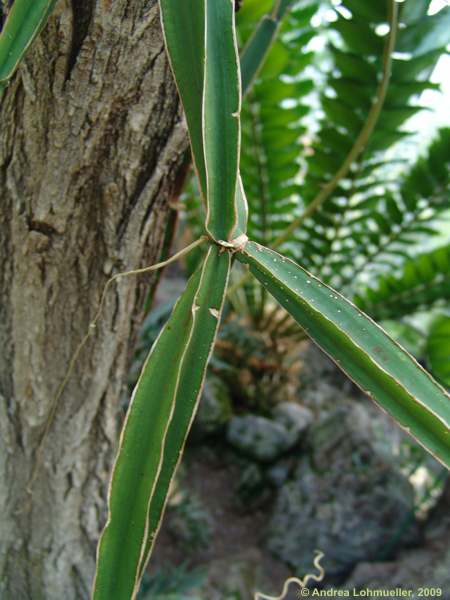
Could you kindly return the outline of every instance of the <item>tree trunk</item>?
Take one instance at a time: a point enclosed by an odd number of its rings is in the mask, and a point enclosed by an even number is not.
[[[4,600],[79,600],[89,597],[95,565],[95,548],[106,514],[107,484],[123,412],[119,404],[128,394],[125,378],[133,340],[141,319],[143,302],[155,281],[155,276],[127,277],[113,285],[106,299],[103,316],[80,355],[51,420],[54,399],[68,369],[69,362],[95,314],[105,282],[114,273],[156,262],[160,256],[170,210],[168,199],[174,192],[187,148],[186,134],[163,46],[156,0],[61,0],[44,32],[35,43],[0,103],[0,509],[0,597]],[[39,446],[49,422],[51,426],[39,452]]]

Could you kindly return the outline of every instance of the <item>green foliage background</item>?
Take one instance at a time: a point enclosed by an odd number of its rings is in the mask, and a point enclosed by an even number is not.
[[[408,0],[400,5],[400,23],[387,96],[373,134],[356,161],[319,208],[308,215],[323,187],[333,179],[347,157],[370,112],[383,71],[386,13],[385,4],[345,0],[339,3],[310,1],[294,2],[284,21],[263,67],[245,99],[242,114],[241,172],[250,207],[249,236],[262,244],[274,246],[350,298],[376,320],[397,319],[410,328],[410,316],[436,309],[446,310],[450,296],[449,262],[450,244],[449,209],[450,127],[441,127],[428,147],[420,147],[413,162],[407,155],[405,141],[418,132],[408,130],[408,119],[427,109],[420,99],[425,90],[439,90],[439,85],[431,81],[431,74],[450,43],[450,6],[428,16],[430,0]],[[234,310],[250,316],[256,329],[260,326],[271,302],[256,281],[247,281],[235,294]],[[272,2],[247,0],[237,17],[240,46],[244,48],[260,18],[271,11]],[[192,181],[185,196],[189,223],[196,237],[200,233],[202,208]],[[444,381],[433,355],[427,352],[428,365]],[[300,220],[299,226],[280,242],[294,219]],[[428,327],[422,327],[423,336],[428,335]]]

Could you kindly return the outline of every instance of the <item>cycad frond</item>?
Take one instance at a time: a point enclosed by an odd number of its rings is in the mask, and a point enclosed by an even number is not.
[[[377,320],[393,319],[417,312],[423,309],[428,309],[438,302],[444,303],[450,301],[450,243],[419,255],[406,261],[398,273],[387,273],[379,277],[375,283],[355,296],[354,300],[359,307]]]

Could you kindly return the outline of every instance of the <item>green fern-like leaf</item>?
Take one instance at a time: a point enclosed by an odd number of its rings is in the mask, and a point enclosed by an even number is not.
[[[423,309],[428,309],[436,303],[450,300],[450,243],[431,251],[419,255],[405,262],[399,273],[388,273],[379,277],[373,286],[367,287],[353,298],[358,306],[377,320],[393,319],[413,313]]]
[[[241,171],[248,199],[251,218],[248,231],[252,237],[262,243],[271,243],[289,223],[293,215],[298,214],[300,189],[298,185],[301,137],[305,130],[303,119],[310,109],[301,101],[313,88],[313,82],[304,76],[304,69],[312,63],[314,53],[305,51],[305,47],[315,34],[309,22],[319,7],[315,1],[306,5],[302,2],[299,8],[294,8],[285,21],[277,41],[271,49],[260,75],[246,99],[242,113],[242,136]]]
[[[409,246],[436,234],[439,229],[434,227],[448,211],[448,188],[450,181],[450,128],[442,128],[431,144],[425,156],[419,158],[412,168],[401,177],[390,192],[384,188],[383,192],[365,199],[356,204],[354,214],[358,215],[348,221],[354,238],[360,243],[347,253],[346,259],[352,266],[347,276],[343,277],[341,283],[347,290],[358,283],[358,276],[363,273],[376,273],[387,266],[394,268],[398,266],[400,259],[409,257]]]
[[[417,100],[424,89],[439,87],[429,81],[429,75],[450,39],[449,28],[445,36],[438,20],[412,8],[413,0],[408,0],[402,5],[400,47],[405,54],[393,59],[392,75],[385,102],[375,130],[364,150],[349,172],[319,209],[294,234],[292,248],[293,256],[307,267],[339,287],[354,279],[355,269],[374,258],[382,260],[400,255],[402,242],[409,243],[420,233],[433,234],[422,220],[436,216],[439,190],[444,176],[429,186],[430,196],[412,191],[405,180],[403,185],[406,207],[398,190],[398,167],[385,153],[410,134],[402,128],[405,122],[423,108]],[[329,26],[337,35],[329,48],[332,65],[321,98],[321,106],[325,115],[312,146],[312,153],[307,159],[307,171],[301,190],[301,199],[304,207],[308,207],[315,199],[324,185],[333,178],[352,147],[355,137],[362,128],[373,101],[382,66],[383,38],[377,35],[378,27],[387,20],[381,13],[384,3],[374,8],[355,0],[344,0],[338,20]],[[407,33],[410,29],[426,32],[439,29],[439,43],[423,53],[413,51],[415,37]],[[431,176],[422,176],[429,165],[424,161],[417,165],[413,176],[424,184]],[[433,206],[432,217],[419,202],[419,195],[422,203]],[[446,23],[450,8],[438,12]],[[313,249],[310,237],[316,231]],[[365,38],[370,41],[363,47]]]

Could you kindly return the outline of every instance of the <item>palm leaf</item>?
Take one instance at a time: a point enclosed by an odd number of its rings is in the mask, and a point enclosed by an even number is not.
[[[350,294],[360,285],[359,275],[370,275],[372,282],[388,265],[397,270],[404,261],[398,259],[408,259],[408,250],[410,246],[439,233],[440,228],[435,226],[444,220],[448,211],[448,186],[450,182],[450,127],[439,130],[424,156],[418,158],[415,164],[386,189],[381,186],[380,192],[372,196],[363,196],[347,213],[347,225],[351,232],[351,238],[358,241],[357,245],[338,253],[348,265],[353,265],[340,280],[339,284]]]

